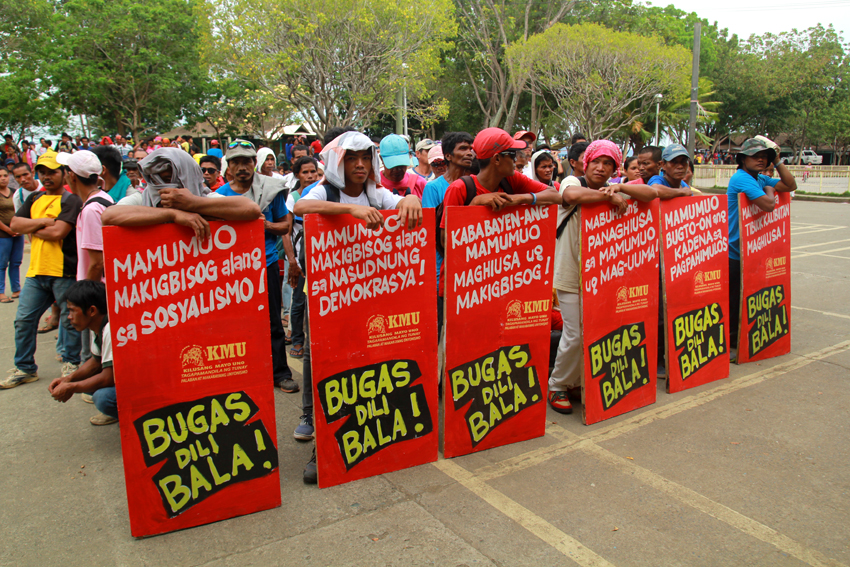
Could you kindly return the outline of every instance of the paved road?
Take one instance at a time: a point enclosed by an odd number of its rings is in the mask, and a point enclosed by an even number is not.
[[[301,483],[301,470],[311,450],[289,436],[297,424],[299,396],[276,393],[283,505],[278,509],[144,540],[130,537],[117,426],[94,428],[87,423],[94,407],[76,399],[61,407],[47,395],[47,377],[59,372],[52,351],[55,335],[41,336],[38,355],[43,380],[0,393],[0,476],[5,482],[0,498],[3,541],[0,551],[1,565],[280,565],[633,566],[720,565],[781,566],[850,564],[850,434],[847,417],[850,412],[850,205],[800,202],[792,207],[793,352],[779,359],[733,367],[730,379],[675,395],[666,394],[660,385],[657,404],[594,426],[583,426],[578,415],[549,414],[545,438],[322,490]],[[0,305],[0,359],[12,366],[14,305]]]

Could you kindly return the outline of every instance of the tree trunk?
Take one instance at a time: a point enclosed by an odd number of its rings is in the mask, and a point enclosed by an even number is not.
[[[540,130],[539,117],[539,111],[537,103],[537,94],[535,90],[532,90],[531,95],[531,130],[536,136]],[[548,139],[547,142],[548,145]]]

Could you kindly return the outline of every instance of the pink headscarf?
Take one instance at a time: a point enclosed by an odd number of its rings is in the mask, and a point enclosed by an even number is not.
[[[597,140],[590,143],[585,152],[583,160],[584,169],[586,170],[589,164],[595,159],[602,156],[606,156],[612,158],[615,163],[615,171],[618,170],[622,162],[622,153],[619,147],[613,142],[609,140]]]

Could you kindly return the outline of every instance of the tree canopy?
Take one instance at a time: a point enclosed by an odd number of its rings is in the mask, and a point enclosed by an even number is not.
[[[221,135],[243,134],[263,139],[285,124],[307,122],[317,133],[342,124],[379,133],[391,128],[405,92],[411,133],[436,137],[448,130],[476,131],[487,126],[531,130],[556,145],[578,130],[591,137],[606,136],[636,149],[648,140],[656,125],[672,139],[684,141],[689,102],[688,81],[694,23],[702,22],[698,127],[698,140],[715,148],[734,135],[780,135],[795,150],[821,142],[848,149],[848,48],[843,38],[830,26],[740,38],[695,13],[625,0],[435,0],[428,2],[365,0],[271,0],[261,5],[243,0],[138,0],[123,3],[104,0],[16,0],[0,11],[0,126],[19,137],[35,127],[62,128],[71,115],[86,114],[99,134],[132,132],[136,139],[183,124],[207,122]],[[654,95],[663,94],[660,112],[656,113]]]

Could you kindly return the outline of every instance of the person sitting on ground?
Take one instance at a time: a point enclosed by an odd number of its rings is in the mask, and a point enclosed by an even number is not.
[[[365,222],[368,229],[377,229],[384,226],[384,218],[378,210],[398,209],[399,225],[411,229],[422,224],[422,209],[420,199],[413,195],[399,196],[382,187],[377,186],[379,164],[377,154],[371,140],[361,132],[351,131],[342,134],[324,146],[321,156],[325,166],[325,179],[297,201],[294,207],[294,214],[302,217],[307,214],[325,214],[329,215],[348,214]],[[294,436],[299,440],[311,439],[313,434],[312,371],[311,367],[308,313],[303,326],[308,331],[304,345],[303,364],[303,386],[302,405],[304,414]],[[304,469],[303,482],[313,484],[317,482],[316,454],[314,449],[312,457]],[[397,161],[390,160],[391,164],[400,165]],[[395,150],[395,140],[391,147]],[[401,143],[407,145],[402,138]]]
[[[380,173],[380,184],[394,194],[403,197],[409,195],[417,196],[418,200],[422,197],[426,183],[424,178],[417,173],[409,173],[408,170],[411,166],[411,162],[408,143],[400,135],[391,134],[380,140],[380,157],[385,169]]]
[[[175,148],[159,148],[138,164],[147,185],[145,191],[128,196],[103,212],[102,220],[104,225],[129,226],[144,226],[172,222],[191,228],[200,241],[206,240],[211,233],[207,218],[227,220],[255,220],[261,216],[260,208],[253,201],[239,197],[225,197],[212,192],[204,184],[200,167],[187,153]]]
[[[68,290],[65,297],[68,304],[68,320],[79,333],[87,329],[91,335],[90,349],[92,356],[71,374],[52,381],[48,389],[53,398],[59,402],[66,402],[76,393],[80,393],[85,401],[92,402],[100,413],[90,418],[90,423],[95,426],[109,425],[118,421],[118,408],[116,395],[111,341],[105,284],[99,281],[81,280],[74,283]]]

